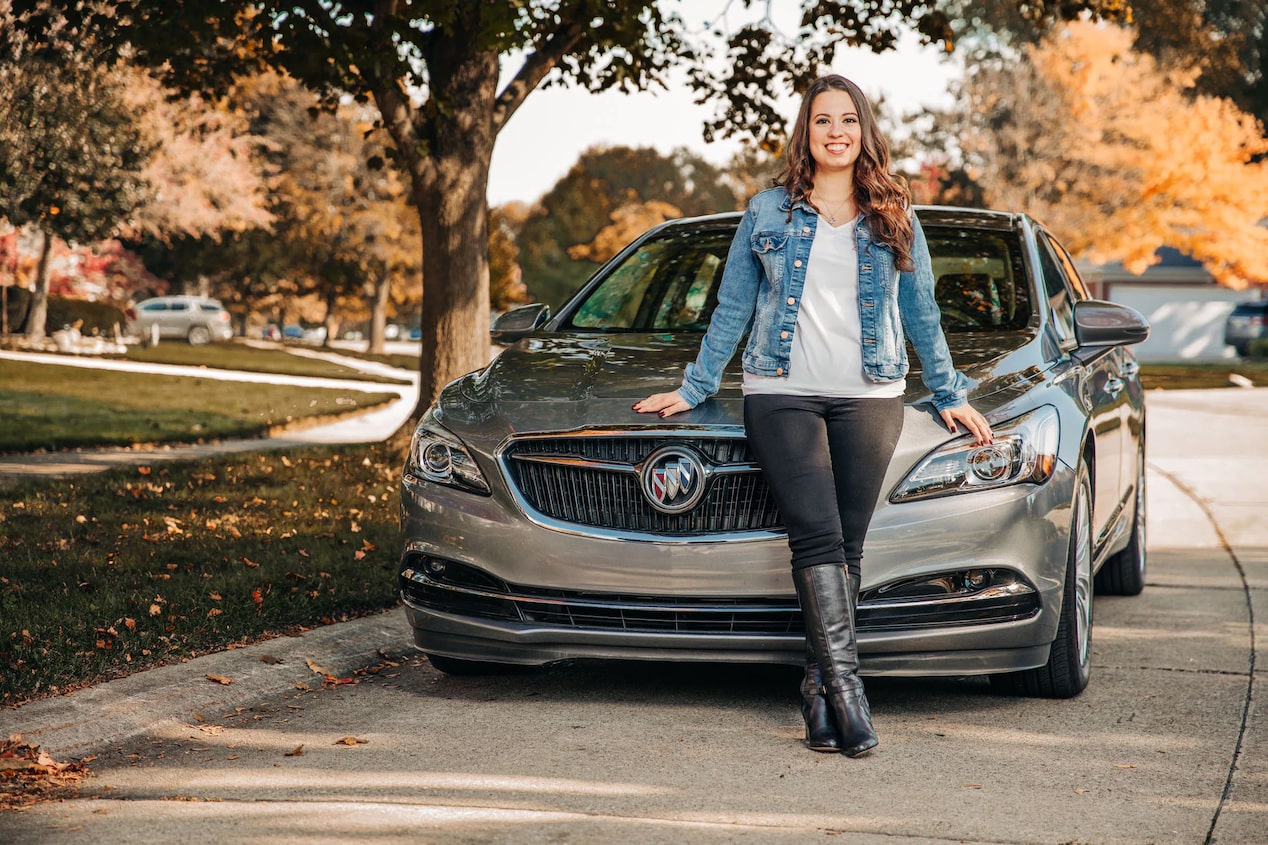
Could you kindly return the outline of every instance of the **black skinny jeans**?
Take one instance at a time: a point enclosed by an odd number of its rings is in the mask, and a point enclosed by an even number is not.
[[[747,395],[744,403],[746,436],[786,525],[794,570],[819,565],[845,565],[851,575],[860,576],[864,539],[903,423],[904,403],[902,398],[840,398],[763,394]]]

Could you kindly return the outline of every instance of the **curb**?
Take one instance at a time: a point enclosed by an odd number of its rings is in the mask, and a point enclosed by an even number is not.
[[[26,742],[40,746],[58,759],[82,758],[168,723],[189,724],[203,714],[210,720],[233,708],[247,706],[298,684],[320,687],[324,677],[307,666],[308,659],[328,670],[335,677],[346,677],[356,670],[383,661],[379,648],[393,654],[412,653],[413,643],[402,607],[389,611],[311,630],[296,636],[279,636],[240,648],[232,649],[145,671],[59,696],[31,702],[14,709],[0,711],[0,737],[20,733]],[[207,674],[233,679],[228,685],[207,679]]]

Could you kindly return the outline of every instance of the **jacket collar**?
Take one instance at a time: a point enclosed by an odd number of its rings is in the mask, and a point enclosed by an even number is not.
[[[794,207],[791,195],[785,188],[780,205],[780,211],[788,212]],[[796,202],[796,207],[812,215],[816,215],[818,213],[804,198]]]

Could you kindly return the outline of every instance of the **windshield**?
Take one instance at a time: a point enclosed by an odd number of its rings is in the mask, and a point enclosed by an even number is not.
[[[707,228],[672,227],[638,247],[587,291],[564,320],[564,329],[609,332],[705,331],[717,300],[717,293],[734,229],[715,226]],[[1009,331],[1026,327],[1031,317],[1031,293],[1022,261],[1019,238],[1015,232],[930,226],[925,231],[932,259],[936,295],[946,332],[976,332]]]

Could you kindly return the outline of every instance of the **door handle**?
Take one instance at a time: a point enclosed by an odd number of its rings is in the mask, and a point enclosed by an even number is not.
[[[1121,375],[1128,377],[1132,377],[1138,374],[1141,366],[1135,361],[1126,361],[1121,368]]]
[[[1105,392],[1112,396],[1117,396],[1118,393],[1121,392],[1125,385],[1121,379],[1114,377],[1110,377],[1105,383],[1104,388]]]

